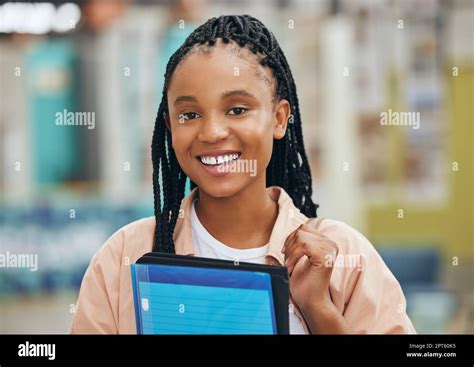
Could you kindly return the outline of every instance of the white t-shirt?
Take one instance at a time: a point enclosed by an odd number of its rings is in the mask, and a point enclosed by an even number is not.
[[[195,201],[193,201],[191,208],[192,237],[195,250],[195,256],[235,261],[250,262],[250,263],[265,264],[265,259],[268,249],[268,244],[257,248],[245,249],[235,249],[224,244],[213,237],[200,222],[197,216],[194,205]],[[290,334],[304,334],[306,333],[301,322],[293,312],[289,312]]]

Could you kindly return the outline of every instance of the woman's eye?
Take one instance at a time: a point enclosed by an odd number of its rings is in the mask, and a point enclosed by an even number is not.
[[[178,117],[180,122],[186,120],[192,120],[198,118],[199,116],[200,115],[195,112],[188,112],[184,113],[181,113]]]
[[[240,107],[236,107],[231,109],[230,109],[228,113],[231,115],[240,115],[246,112],[247,110],[246,108]]]

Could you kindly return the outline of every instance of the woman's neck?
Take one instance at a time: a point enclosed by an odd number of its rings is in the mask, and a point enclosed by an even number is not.
[[[260,247],[268,243],[275,222],[278,215],[278,204],[271,199],[266,190],[265,185],[260,182],[254,182],[244,190],[230,197],[220,198],[216,198],[208,195],[201,189],[199,193],[199,199],[195,204],[196,213],[201,223],[213,237],[228,246],[238,249],[244,249]]]

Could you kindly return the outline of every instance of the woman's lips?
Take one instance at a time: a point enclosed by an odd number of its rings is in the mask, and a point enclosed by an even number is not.
[[[229,162],[225,162],[220,164],[212,165],[207,165],[203,163],[199,157],[196,158],[203,169],[204,171],[212,176],[217,177],[221,177],[226,175],[232,171],[232,168],[241,157],[241,155],[239,152],[239,157]]]

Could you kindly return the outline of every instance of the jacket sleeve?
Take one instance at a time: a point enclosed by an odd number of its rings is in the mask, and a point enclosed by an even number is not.
[[[406,312],[406,301],[399,283],[385,264],[380,256],[372,245],[360,232],[341,222],[331,221],[333,224],[338,223],[338,229],[334,239],[340,247],[339,254],[336,260],[330,289],[332,298],[355,333],[384,334],[412,334],[416,332]]]
[[[119,286],[120,280],[121,250],[123,246],[122,233],[118,231],[108,239],[93,257],[86,271],[81,284],[79,295],[76,305],[72,322],[70,326],[69,333],[76,334],[114,334],[118,333]]]

